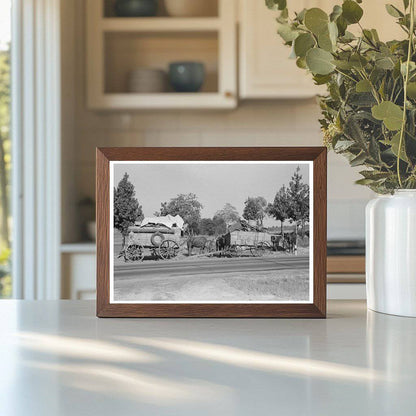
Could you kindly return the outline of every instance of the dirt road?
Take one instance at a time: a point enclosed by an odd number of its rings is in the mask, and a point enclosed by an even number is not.
[[[227,301],[306,300],[309,296],[309,256],[298,256],[276,257],[268,256],[256,258],[251,257],[243,258],[220,258],[194,259],[133,263],[127,263],[115,266],[114,279],[114,300],[142,300],[202,301],[216,300]]]

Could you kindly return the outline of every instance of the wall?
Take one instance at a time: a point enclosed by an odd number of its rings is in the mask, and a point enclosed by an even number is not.
[[[71,84],[74,88],[74,112],[68,124],[74,137],[73,141],[65,146],[63,178],[67,183],[63,192],[64,208],[72,212],[77,212],[77,201],[87,196],[94,197],[95,189],[95,146],[102,146],[308,146],[321,145],[321,135],[318,122],[319,109],[314,99],[308,100],[260,101],[242,102],[237,110],[229,111],[151,111],[129,112],[93,112],[86,109],[85,88],[84,7],[83,0],[75,0],[75,18],[67,21],[66,31],[70,31],[72,36],[65,36],[64,50],[67,55],[66,59],[74,65],[73,74],[63,74],[69,78],[62,80],[68,91],[72,91]],[[364,236],[364,208],[366,201],[373,195],[366,188],[357,186],[353,182],[358,178],[357,171],[350,168],[343,158],[330,153],[328,171],[328,234],[330,238],[355,238]],[[64,218],[63,240],[69,241],[80,237],[74,235],[74,229],[80,230],[80,223],[76,228]],[[80,221],[79,216],[74,215],[75,220]]]

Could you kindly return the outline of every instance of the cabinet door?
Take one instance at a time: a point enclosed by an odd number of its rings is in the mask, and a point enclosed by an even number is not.
[[[276,33],[277,26],[275,18],[279,13],[267,9],[263,0],[239,0],[240,24],[239,28],[240,34],[240,50],[239,85],[241,98],[304,98],[316,95],[319,90],[314,84],[310,75],[296,66],[295,60],[289,58],[290,50]],[[293,0],[289,2],[291,11],[299,11],[306,7],[313,7],[312,2],[320,8],[322,2],[307,0]]]
[[[240,52],[239,85],[241,98],[303,98],[313,96],[323,91],[314,85],[310,75],[296,66],[295,61],[289,58],[290,50],[276,33],[277,26],[275,18],[279,13],[267,9],[263,0],[239,0],[240,26]],[[403,38],[403,33],[394,20],[386,11],[384,3],[372,0],[361,4],[364,10],[364,14],[361,24],[367,28],[376,28],[381,39],[385,41],[397,38]],[[331,11],[334,4],[340,4],[340,1],[332,0],[292,0],[288,2],[290,12],[299,11],[304,8],[319,7],[327,12]],[[402,9],[402,0],[393,0],[389,2]],[[361,31],[356,24],[348,29],[357,34]]]

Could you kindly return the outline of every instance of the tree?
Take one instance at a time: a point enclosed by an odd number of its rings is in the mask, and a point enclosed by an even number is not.
[[[309,221],[309,185],[304,183],[302,179],[302,175],[300,173],[300,167],[298,166],[293,175],[291,180],[287,191],[289,203],[288,215],[289,219],[293,220],[296,224],[296,234],[299,223],[301,224],[302,230],[302,234],[304,233],[304,229],[305,221]]]
[[[199,230],[200,234],[207,235],[215,235],[215,223],[213,219],[207,218],[202,218],[199,224]]]
[[[227,230],[227,225],[223,218],[222,218],[218,216],[214,216],[213,219],[215,230],[214,234],[216,235],[225,234]]]
[[[238,221],[239,221],[240,217],[235,207],[229,203],[226,203],[223,208],[215,213],[214,218],[218,220],[222,219],[226,225],[227,226]]]
[[[167,215],[174,215],[172,216],[180,215],[184,221],[188,224],[189,230],[195,233],[199,233],[199,225],[201,218],[201,211],[203,206],[198,200],[196,195],[192,193],[187,194],[180,194],[173,198],[168,202],[162,202],[160,210],[160,215],[164,216]]]
[[[142,206],[140,205],[135,197],[135,189],[133,184],[129,180],[129,176],[126,172],[122,179],[114,190],[114,227],[120,231],[123,237],[123,248],[125,245],[125,239],[128,233],[128,228],[138,220],[144,219],[143,218]]]
[[[284,230],[283,229],[283,225],[285,220],[289,218],[289,208],[290,202],[287,188],[283,185],[280,189],[276,194],[273,203],[268,204],[267,211],[268,214],[277,220],[281,222],[281,234],[283,235]]]
[[[266,214],[267,201],[262,197],[248,197],[245,202],[245,206],[243,212],[243,218],[247,220],[255,220],[257,223],[257,225],[263,225],[263,221]]]

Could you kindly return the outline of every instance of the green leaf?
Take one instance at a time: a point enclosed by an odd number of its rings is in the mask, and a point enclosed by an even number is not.
[[[332,42],[328,32],[326,32],[318,35],[318,44],[320,48],[326,51],[331,52],[334,50],[334,45]]]
[[[303,22],[304,20],[307,9],[304,8],[301,12],[297,13],[296,16],[295,20],[300,21],[298,22]]]
[[[394,6],[390,4],[386,4],[385,6],[388,13],[392,16],[396,18],[402,17],[404,16],[402,12]]]
[[[342,36],[344,36],[345,35],[348,24],[345,18],[341,15],[336,21],[337,26],[339,34]]]
[[[363,152],[351,160],[350,159],[350,164],[353,168],[354,167],[364,164],[367,158],[367,155]]]
[[[396,157],[398,157],[399,152],[400,136],[400,132],[398,132],[398,133],[394,135],[390,141],[386,140],[380,141],[384,144],[391,147],[391,150]],[[400,159],[406,162],[410,162],[409,161],[405,153],[404,144],[404,139],[401,148],[401,152]]]
[[[386,70],[393,70],[395,65],[395,63],[392,57],[381,57],[383,58],[376,59],[375,64],[377,67]]]
[[[305,57],[307,52],[312,48],[315,46],[315,41],[313,37],[310,33],[304,33],[299,35],[296,39],[294,43],[294,50],[296,54],[296,56],[301,57]]]
[[[405,77],[406,73],[406,66],[407,66],[406,62],[402,62],[400,66],[400,71],[403,77]],[[416,70],[416,66],[415,62],[410,61],[409,64],[409,73],[411,73]]]
[[[405,9],[407,9],[409,6],[409,0],[403,0],[403,4]]]
[[[288,24],[278,24],[278,28],[277,31],[278,33],[286,43],[294,40],[298,37],[299,33],[298,31],[292,29],[292,27]]]
[[[377,140],[372,136],[370,139],[369,146],[369,152],[371,156],[377,164],[379,163],[381,159],[380,150]]]
[[[362,32],[364,36],[364,40],[368,42],[372,43],[374,42],[373,35],[371,31],[372,30],[364,29]]]
[[[359,92],[371,92],[372,88],[372,86],[371,82],[365,79],[363,79],[356,84],[356,91]]]
[[[362,108],[366,108],[374,106],[376,103],[375,99],[371,93],[361,93],[351,92],[349,96],[348,103],[349,105],[353,105]]]
[[[314,80],[316,85],[323,85],[327,83],[331,80],[331,76],[329,75],[323,75],[315,74],[313,78]]]
[[[371,29],[371,32],[373,36],[373,39],[377,42],[379,42],[380,41],[378,33],[376,29]]]
[[[333,10],[329,17],[331,22],[335,22],[342,14],[342,7],[338,5],[335,5],[333,8]]]
[[[306,11],[304,21],[305,25],[310,31],[316,35],[318,35],[327,31],[328,16],[322,9],[316,8],[312,8]]]
[[[286,0],[265,0],[265,3],[268,8],[272,10],[283,10],[286,8],[287,4]]]
[[[296,63],[297,67],[298,67],[302,69],[307,69],[306,61],[305,57],[299,57],[296,61]]]
[[[345,43],[348,43],[356,39],[356,36],[352,33],[348,31],[346,31],[343,36],[342,36],[340,40]],[[338,29],[339,31],[339,28]]]
[[[350,57],[349,61],[353,67],[358,69],[362,69],[366,66],[368,62],[365,57],[357,53],[355,53]]]
[[[387,129],[394,131],[401,129],[403,115],[403,111],[400,106],[397,105],[390,101],[384,101],[379,104],[372,107],[372,114],[375,119],[383,121]]]
[[[365,179],[360,179],[355,181],[355,184],[362,185],[369,185],[373,183],[375,181],[372,179],[367,179],[363,178]]]
[[[355,142],[350,140],[338,140],[335,145],[333,149],[337,152],[341,152],[345,151],[355,144]]]
[[[332,54],[322,49],[318,48],[313,48],[308,51],[306,55],[306,62],[308,67],[310,71],[314,74],[326,75],[330,73],[335,69],[335,65],[333,63],[333,58]]]
[[[392,175],[391,174],[390,172],[383,172],[372,170],[368,170],[364,171],[360,171],[359,173],[367,179],[378,180],[387,178]]]
[[[349,24],[351,24],[358,23],[363,15],[363,10],[355,1],[351,0],[345,0],[342,6],[343,11],[342,15],[346,20]]]
[[[407,97],[411,99],[416,100],[416,82],[411,82],[407,84]]]
[[[342,70],[349,70],[353,67],[352,66],[349,61],[345,60],[334,60],[333,62],[337,68],[341,69]]]
[[[335,47],[337,43],[338,32],[338,28],[336,24],[337,23],[331,22],[328,25],[328,30],[331,41],[334,46]]]

